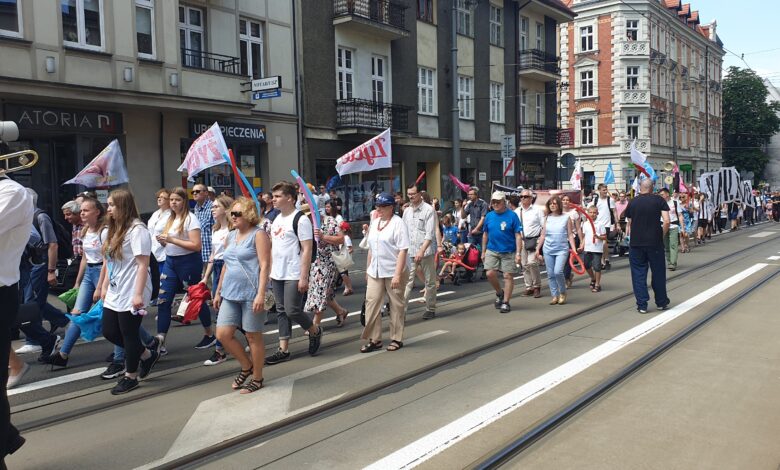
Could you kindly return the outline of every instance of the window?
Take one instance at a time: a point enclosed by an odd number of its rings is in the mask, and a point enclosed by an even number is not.
[[[519,42],[519,50],[521,51],[525,50],[529,48],[529,20],[526,16],[521,16],[520,19]]]
[[[458,76],[458,89],[459,111],[460,118],[469,119],[473,119],[473,78],[465,76]]]
[[[594,145],[594,137],[593,118],[585,118],[580,120],[580,145]]]
[[[591,70],[580,72],[580,87],[581,91],[580,98],[589,98],[594,97],[594,72]]]
[[[435,70],[422,67],[418,67],[418,111],[420,114],[435,115],[437,114],[435,102]]]
[[[490,7],[490,43],[503,48],[503,9],[492,5]]]
[[[103,42],[102,0],[61,0],[61,12],[63,31],[63,41],[65,45],[95,50],[103,50]]]
[[[203,67],[203,62],[201,54],[203,51],[204,37],[203,10],[185,6],[179,6],[179,26],[180,46],[182,50],[183,60],[183,65],[194,67]]]
[[[659,96],[663,97],[661,98],[666,98],[668,89],[667,87],[666,80],[666,74],[665,70],[661,70],[660,73],[660,77],[659,84],[660,92]]]
[[[338,48],[337,55],[337,73],[338,99],[352,99],[353,95],[354,72],[353,63],[353,50],[342,48]]]
[[[688,134],[687,130],[686,125],[684,122],[682,125],[681,139],[681,143],[680,147],[683,148],[687,148],[688,146]]]
[[[626,68],[626,87],[630,90],[634,90],[639,88],[639,66],[631,66]]]
[[[490,121],[494,123],[504,123],[504,84],[495,82],[490,82]]]
[[[636,115],[628,115],[627,118],[627,134],[630,140],[639,139],[639,126],[640,116]]]
[[[457,33],[468,36],[473,36],[473,14],[471,9],[467,5],[467,0],[457,0]]]
[[[21,9],[19,4],[19,0],[0,0],[0,35],[7,36],[22,37],[22,32]]]
[[[651,47],[657,50],[658,48],[659,40],[658,33],[658,29],[656,25],[652,23],[651,28]]]
[[[682,65],[687,67],[688,65],[686,44],[682,42],[681,42],[680,46],[681,50],[680,59],[681,65]]]
[[[591,51],[594,49],[593,30],[593,25],[588,25],[590,26],[580,27],[580,41],[581,39],[580,48],[581,52]]]
[[[626,39],[629,41],[637,41],[639,36],[639,20],[626,20]]]
[[[386,90],[385,79],[386,74],[385,65],[385,58],[376,56],[372,56],[372,100],[379,103],[385,103],[385,88]]]
[[[671,36],[670,43],[670,58],[675,61],[677,61],[677,44],[675,36]]]
[[[522,89],[520,94],[521,98],[520,113],[520,124],[523,125],[528,123],[527,115],[527,89]]]
[[[537,22],[536,25],[536,49],[542,51],[544,50],[544,24]]]
[[[535,121],[537,125],[544,125],[543,106],[543,94],[538,92],[535,96],[536,100],[535,116],[536,120]]]
[[[136,27],[136,33],[137,49],[139,57],[148,58],[155,58],[154,14],[154,5],[153,0],[135,0]]]
[[[258,22],[245,19],[239,19],[240,47],[241,75],[257,79],[264,77],[263,44],[263,24]]]
[[[428,22],[433,24],[433,0],[417,0],[417,19]]]

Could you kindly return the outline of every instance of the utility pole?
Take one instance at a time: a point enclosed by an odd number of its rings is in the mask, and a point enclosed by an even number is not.
[[[672,82],[672,148],[672,153],[674,162],[677,163],[677,139],[676,116],[676,79],[673,74],[671,84]],[[676,72],[676,67],[675,69],[672,73]]]
[[[709,121],[709,47],[705,46],[705,120],[705,149],[706,167],[706,171],[709,172],[709,138],[710,134]]]
[[[452,4],[451,19],[452,23],[451,28],[451,62],[452,84],[452,172],[457,178],[461,178],[460,141],[459,125],[458,64],[457,29],[457,4],[458,0],[452,0]]]

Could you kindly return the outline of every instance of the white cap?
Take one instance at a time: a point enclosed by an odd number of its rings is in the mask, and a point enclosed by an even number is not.
[[[215,189],[211,186],[208,186],[207,188],[207,192],[216,194],[216,193]]]
[[[492,193],[491,200],[503,200],[506,198],[506,194],[504,192],[500,191],[496,191]]]

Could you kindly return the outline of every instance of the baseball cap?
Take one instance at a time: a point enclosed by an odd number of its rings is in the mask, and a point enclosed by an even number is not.
[[[350,230],[351,227],[349,223],[350,222],[344,221],[340,224],[340,228],[345,231],[348,230]]]
[[[491,200],[503,200],[506,198],[506,194],[504,192],[500,191],[496,191],[492,193]]]
[[[207,188],[207,192],[210,193],[216,194],[216,193],[215,189],[211,186],[208,186]]]
[[[395,204],[395,200],[393,196],[386,192],[382,192],[376,196],[376,206],[390,206]]]

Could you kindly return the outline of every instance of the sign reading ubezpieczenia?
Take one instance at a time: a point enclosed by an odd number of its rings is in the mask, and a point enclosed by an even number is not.
[[[228,149],[218,123],[216,121],[211,127],[200,135],[193,143],[188,151],[184,160],[177,171],[187,170],[188,177],[188,181],[194,181],[194,176],[208,168],[229,162],[228,155]]]
[[[391,136],[389,127],[379,135],[365,142],[341,157],[336,162],[336,170],[340,176],[348,174],[392,167]]]

